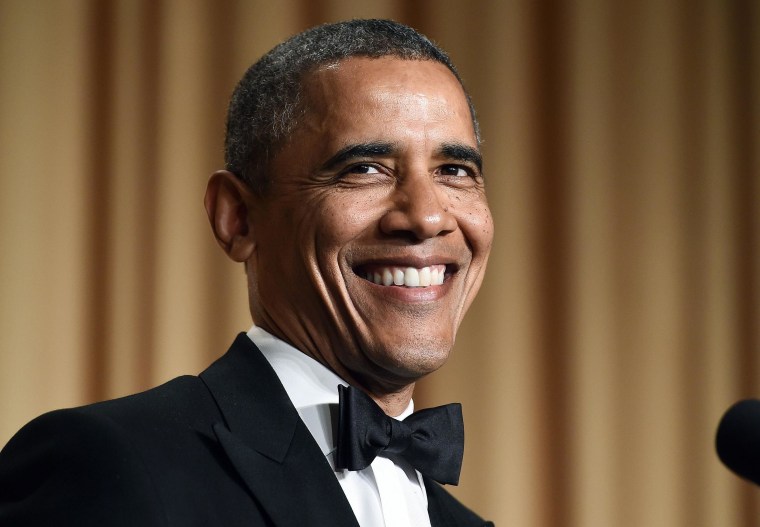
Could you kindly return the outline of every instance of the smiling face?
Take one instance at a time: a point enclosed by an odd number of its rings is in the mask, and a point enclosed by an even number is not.
[[[466,98],[458,81],[445,66],[433,61],[411,61],[386,57],[377,59],[351,58],[309,74],[304,82],[307,111],[270,163],[272,185],[263,197],[250,197],[249,218],[253,250],[247,262],[251,308],[256,323],[331,368],[346,380],[375,393],[397,392],[443,364],[453,346],[457,328],[479,287],[491,244],[493,227],[481,176],[479,151]]]

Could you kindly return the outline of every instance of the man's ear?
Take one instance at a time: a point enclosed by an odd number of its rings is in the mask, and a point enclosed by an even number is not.
[[[204,199],[204,203],[213,232],[219,245],[232,260],[239,262],[246,262],[254,252],[255,244],[253,237],[253,231],[249,217],[249,209],[253,202],[251,192],[243,181],[229,171],[221,170],[212,174],[208,182]]]

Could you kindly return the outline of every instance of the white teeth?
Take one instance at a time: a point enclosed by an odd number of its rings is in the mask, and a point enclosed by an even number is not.
[[[366,272],[365,276],[367,280],[376,284],[386,286],[424,287],[442,285],[445,279],[445,265],[434,265],[417,269],[412,267],[384,267]]]
[[[431,269],[431,285],[441,285],[444,283],[445,275],[445,266],[436,266]]]
[[[409,287],[419,287],[420,283],[419,272],[414,268],[409,267],[405,269],[404,275],[405,281],[405,285]]]
[[[431,271],[429,267],[425,267],[419,270],[419,285],[424,287],[431,285]]]

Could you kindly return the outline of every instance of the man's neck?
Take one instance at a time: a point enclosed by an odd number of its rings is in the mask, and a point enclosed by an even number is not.
[[[302,347],[291,341],[279,332],[277,328],[273,328],[265,323],[259,323],[254,328],[261,330],[321,364],[347,383],[362,390],[370,396],[386,414],[392,417],[397,417],[407,409],[412,399],[415,383],[400,384],[384,383],[369,377],[359,377],[339,364],[335,367],[317,353],[311,353],[307,346]]]
[[[356,386],[367,392],[386,414],[392,417],[397,417],[407,409],[412,398],[414,388],[414,384],[409,384],[400,391],[376,394],[366,389],[360,385]]]

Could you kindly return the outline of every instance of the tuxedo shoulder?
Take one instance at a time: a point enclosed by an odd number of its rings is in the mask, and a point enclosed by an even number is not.
[[[181,477],[186,457],[211,448],[212,422],[220,418],[204,384],[196,377],[182,377],[143,393],[80,407],[53,411],[36,418],[21,429],[0,452],[0,525],[164,525],[164,508],[159,487],[166,487],[169,482],[165,474],[176,474]]]
[[[438,483],[426,479],[425,484],[429,504],[428,508],[431,519],[431,524],[448,527],[493,527],[493,523],[483,519],[478,515],[459,501]]]
[[[134,451],[129,437],[117,423],[89,412],[83,408],[54,411],[39,417],[22,428],[0,452],[0,524],[5,526],[22,525],[129,525],[113,518],[157,517],[151,511],[160,507],[143,459]],[[119,496],[120,500],[111,500],[112,496]]]
[[[165,458],[165,450],[201,440],[203,436],[213,437],[213,423],[223,420],[210,394],[201,380],[193,376],[183,376],[141,393],[74,408],[56,410],[39,416],[21,429],[0,452],[0,475],[9,465],[15,465],[18,460],[39,458],[59,452],[65,452],[68,458],[84,456],[77,460],[82,464],[94,464],[100,455],[125,458],[131,455],[149,456],[156,452],[161,459]]]
[[[187,375],[176,378],[166,383],[143,392],[92,404],[70,410],[74,414],[79,414],[80,418],[89,417],[108,420],[116,424],[126,426],[134,430],[146,429],[145,422],[158,421],[165,427],[178,426],[185,426],[199,420],[206,421],[210,418],[220,418],[215,404],[208,390],[199,377]]]
[[[10,444],[33,435],[39,430],[64,435],[97,434],[105,440],[111,431],[118,437],[129,438],[135,435],[145,434],[150,435],[164,429],[170,430],[175,427],[186,428],[201,421],[220,418],[212,398],[201,380],[194,376],[182,376],[143,392],[74,408],[57,410],[41,415],[28,424],[11,440]]]

